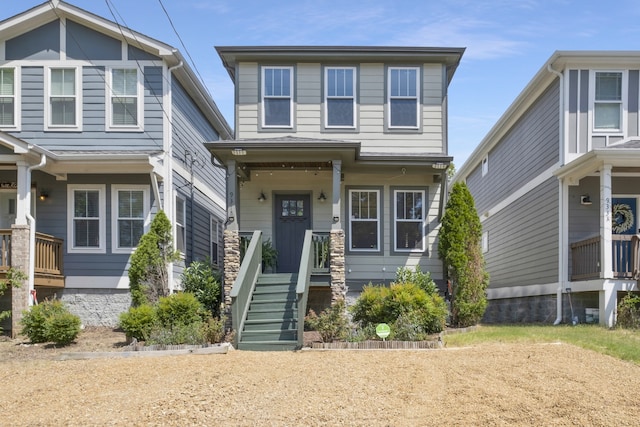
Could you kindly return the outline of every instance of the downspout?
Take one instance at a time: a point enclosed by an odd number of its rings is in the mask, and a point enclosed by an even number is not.
[[[27,168],[27,187],[29,190],[29,200],[28,204],[29,208],[26,213],[26,217],[29,224],[29,255],[28,278],[29,295],[30,295],[28,306],[32,306],[34,304],[34,300],[32,291],[35,289],[34,281],[35,275],[35,242],[36,226],[35,219],[31,214],[32,209],[31,202],[31,171],[42,168],[46,163],[46,158],[45,154],[41,154],[40,163]]]
[[[559,237],[558,278],[557,301],[557,315],[553,325],[559,325],[562,321],[562,306],[563,290],[565,286],[567,274],[567,266],[568,260],[566,254],[567,242],[567,226],[564,215],[568,215],[568,207],[564,200],[567,195],[565,189],[564,180],[559,180],[559,216],[558,220],[559,228]],[[559,78],[559,163],[563,166],[565,157],[564,122],[564,77],[562,73],[552,68],[551,63],[547,64],[547,70]]]
[[[165,213],[170,218],[172,225],[172,235],[175,235],[175,221],[174,208],[173,185],[173,145],[172,124],[172,107],[171,102],[172,94],[172,72],[177,69],[183,67],[184,63],[181,61],[177,64],[168,68],[168,89],[170,96],[168,103],[171,108],[167,108],[168,113],[167,122],[167,136],[168,146],[166,151],[167,155],[165,185],[165,192],[164,207]],[[172,293],[174,289],[174,263],[170,262],[167,269],[169,281],[169,292]]]

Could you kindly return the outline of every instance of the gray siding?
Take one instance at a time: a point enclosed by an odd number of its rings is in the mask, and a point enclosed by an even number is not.
[[[559,136],[558,109],[559,85],[556,80],[541,96],[527,112],[491,151],[488,156],[488,172],[483,178],[480,164],[467,178],[467,184],[474,197],[478,213],[482,214],[557,162],[559,158]]]
[[[122,60],[122,43],[118,40],[112,38],[69,20],[65,24],[66,31],[67,43],[66,55],[68,59],[89,60]]]
[[[540,284],[557,282],[558,276],[558,181],[554,176],[495,215],[483,222],[483,231],[489,232],[489,251],[484,254],[487,268],[490,275],[490,287],[494,288]]]
[[[60,22],[56,20],[41,26],[31,31],[8,40],[5,43],[5,60],[20,60],[24,59],[35,60],[55,60],[60,58]]]

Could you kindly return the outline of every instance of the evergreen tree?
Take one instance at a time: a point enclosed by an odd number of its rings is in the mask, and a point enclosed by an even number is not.
[[[465,183],[454,183],[440,227],[438,247],[439,257],[443,260],[445,274],[451,282],[452,291],[451,304],[452,324],[460,327],[464,327],[476,324],[481,320],[487,305],[486,290],[489,280],[488,274],[485,270],[481,246],[482,229],[472,196]]]

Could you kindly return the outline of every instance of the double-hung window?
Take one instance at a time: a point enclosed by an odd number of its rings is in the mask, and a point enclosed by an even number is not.
[[[112,185],[111,189],[112,199],[112,240],[113,252],[118,252],[129,253],[137,246],[140,239],[144,233],[147,222],[149,211],[148,206],[150,205],[149,196],[149,190],[148,186],[140,185]]]
[[[349,224],[349,247],[351,251],[379,251],[380,247],[380,190],[364,190],[354,189],[349,191],[349,209],[350,213]]]
[[[0,68],[0,128],[8,128],[15,129],[18,125],[18,117],[19,113],[17,95],[17,84],[18,82],[17,69],[11,68]]]
[[[292,127],[293,93],[293,67],[262,67],[262,126],[267,128],[272,127]]]
[[[220,223],[215,216],[210,216],[210,261],[212,265],[217,266],[219,265],[219,261],[220,235]]]
[[[75,185],[68,187],[68,208],[69,216],[68,231],[69,253],[90,252],[103,253],[106,251],[105,238],[106,222],[105,195],[105,185]]]
[[[395,203],[394,218],[395,251],[402,252],[422,252],[425,248],[425,217],[424,213],[425,191],[422,190],[418,191],[396,190],[394,194]]]
[[[48,74],[47,101],[45,105],[45,110],[47,114],[48,129],[59,129],[63,130],[72,129],[76,129],[80,127],[80,114],[81,110],[80,103],[80,84],[79,69],[75,68],[48,68]]]
[[[108,105],[107,107],[109,128],[119,130],[138,130],[142,128],[143,104],[141,100],[142,84],[141,84],[139,72],[137,68],[112,68],[109,73],[110,79]]]
[[[390,67],[388,70],[388,107],[389,111],[388,118],[388,124],[389,128],[406,128],[417,129],[419,116],[419,95],[420,91],[419,84],[419,69],[415,67]]]
[[[355,97],[356,75],[355,68],[351,67],[347,68],[343,67],[327,67],[325,70],[325,127],[330,128],[353,128],[355,125]]]
[[[176,195],[175,202],[175,235],[176,250],[184,254],[186,253],[186,202],[185,198],[179,195]]]
[[[623,76],[622,72],[595,72],[595,79],[594,114],[594,130],[599,131],[622,131],[622,110]]]

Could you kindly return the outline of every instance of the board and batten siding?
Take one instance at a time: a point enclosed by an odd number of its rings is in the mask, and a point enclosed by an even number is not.
[[[443,92],[443,68],[441,64],[418,64],[422,69],[420,127],[419,131],[385,131],[386,71],[385,63],[370,63],[350,64],[357,68],[356,121],[356,134],[352,130],[341,132],[335,128],[324,132],[323,121],[323,63],[301,63],[291,64],[294,68],[294,112],[293,127],[289,129],[276,129],[260,130],[261,121],[260,92],[260,64],[252,62],[238,64],[236,83],[237,88],[237,124],[236,135],[238,139],[257,138],[268,138],[289,136],[294,132],[297,137],[308,138],[351,140],[362,141],[362,154],[369,152],[394,154],[411,153],[442,153],[444,149],[443,145],[444,117],[443,104],[445,96]]]
[[[498,203],[558,162],[559,158],[559,116],[558,112],[559,92],[559,85],[557,80],[545,91],[526,113],[488,154],[488,172],[483,177],[481,162],[466,179],[466,183],[474,198],[478,214],[482,215]]]
[[[483,231],[488,233],[488,251],[484,253],[487,270],[490,275],[490,288],[514,287],[558,282],[558,249],[559,235],[558,212],[558,179],[552,177],[494,215],[482,222]]]

